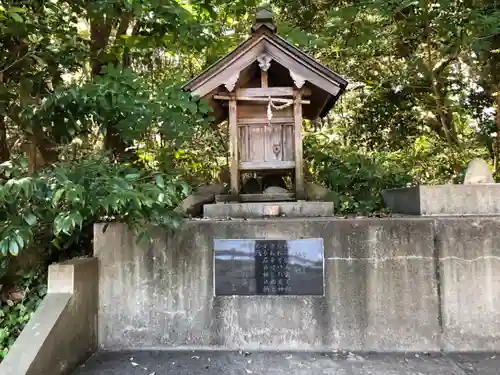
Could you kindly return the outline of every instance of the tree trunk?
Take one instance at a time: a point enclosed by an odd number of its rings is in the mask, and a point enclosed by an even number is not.
[[[112,22],[105,20],[104,16],[100,15],[94,15],[90,22],[91,46],[91,65],[93,77],[100,75],[102,72],[102,68],[106,63],[106,49],[112,29]]]
[[[494,173],[497,178],[500,174],[500,54],[497,52],[500,47],[500,33],[498,33],[492,37],[491,44],[488,54],[488,64],[491,82],[493,89],[491,94],[493,94],[496,111],[495,121],[496,125],[495,151],[494,162]]]
[[[7,135],[5,118],[3,114],[0,114],[0,163],[2,163],[9,160],[10,158],[10,154],[9,149],[7,143]]]
[[[500,172],[500,160],[499,162],[500,154],[500,84],[497,89],[496,98],[495,103],[496,101],[496,118],[495,116],[496,124],[496,150],[494,160],[494,167],[495,177],[499,177],[498,176]]]
[[[110,55],[106,52],[106,48],[109,46],[111,34],[114,26],[116,29],[116,40],[119,40],[122,35],[126,35],[126,33],[132,20],[132,15],[129,13],[123,13],[120,19],[106,19],[100,15],[93,15],[90,22],[91,40],[91,57],[92,75],[95,77],[102,74],[102,67],[110,63],[118,65],[119,61],[116,56]],[[104,124],[106,128],[106,132],[104,136],[104,149],[111,152],[115,159],[126,157],[126,149],[129,145],[122,139],[119,129],[118,130],[115,123]],[[123,62],[129,64],[128,57],[124,57]]]

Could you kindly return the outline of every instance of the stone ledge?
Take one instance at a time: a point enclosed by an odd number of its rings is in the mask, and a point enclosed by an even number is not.
[[[97,329],[98,267],[96,258],[80,258],[49,266],[48,293],[32,317],[0,366],[0,375],[38,375],[42,374],[59,375],[66,374],[88,358],[97,348]]]
[[[476,184],[464,185],[451,184],[447,185],[431,185],[385,190],[383,195],[386,206],[391,209],[394,213],[411,215],[436,216],[495,215],[500,215],[500,184]]]
[[[209,204],[204,206],[204,218],[253,218],[272,217],[276,216],[281,217],[329,217],[334,215],[334,210],[333,203],[329,202],[279,202],[267,203],[259,202],[237,203],[223,203]]]

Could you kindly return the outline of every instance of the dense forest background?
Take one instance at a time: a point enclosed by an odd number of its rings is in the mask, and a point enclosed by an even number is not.
[[[227,162],[227,124],[211,127],[207,106],[179,90],[180,85],[246,39],[260,1],[252,0],[107,0],[0,0],[0,361],[45,293],[45,274],[48,263],[90,253],[93,221],[120,219],[144,236],[147,223],[176,229],[183,220],[172,211],[192,188],[216,181],[220,170]],[[500,1],[490,0],[276,0],[271,5],[281,35],[349,80],[349,88],[328,118],[316,123],[306,123],[304,145],[309,178],[331,189],[338,213],[368,214],[382,210],[381,189],[412,184],[461,183],[467,162],[477,156],[490,162],[497,178],[500,170]]]

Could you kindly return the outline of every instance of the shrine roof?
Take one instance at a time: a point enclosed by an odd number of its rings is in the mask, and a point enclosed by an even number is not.
[[[190,91],[202,98],[216,93],[220,86],[228,82],[238,80],[240,73],[256,62],[261,56],[265,55],[269,57],[272,65],[276,64],[283,68],[287,69],[306,84],[312,91],[311,103],[315,103],[315,116],[324,117],[346,89],[348,82],[337,73],[314,59],[290,43],[276,32],[276,27],[272,19],[272,13],[263,9],[257,13],[256,21],[251,30],[252,35],[227,54],[214,63],[183,86],[183,90]]]

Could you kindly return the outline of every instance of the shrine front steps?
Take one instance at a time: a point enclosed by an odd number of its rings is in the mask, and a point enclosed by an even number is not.
[[[204,205],[203,209],[205,218],[218,219],[236,218],[243,219],[273,217],[330,217],[334,216],[334,206],[332,202],[300,201],[295,202],[257,202],[235,203],[219,203]]]

